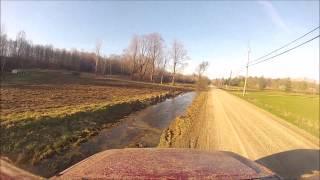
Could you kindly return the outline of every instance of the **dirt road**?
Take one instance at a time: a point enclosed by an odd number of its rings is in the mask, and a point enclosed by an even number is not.
[[[210,151],[221,150],[234,152],[264,165],[281,175],[287,178],[296,178],[302,175],[309,174],[315,171],[319,171],[319,139],[312,136],[289,124],[283,120],[245,101],[222,90],[216,89],[212,89],[208,94],[207,99],[200,113],[198,120],[192,124],[186,134],[189,135],[179,135],[184,138],[176,138],[177,142],[169,143],[171,147],[176,147],[183,143],[178,141],[189,141],[189,147]],[[170,134],[183,134],[183,132],[176,133],[177,129],[183,129],[180,127],[171,127]]]
[[[312,141],[310,135],[299,133],[295,128],[288,125],[282,120],[239,98],[219,89],[213,89],[209,94],[207,103],[204,112],[203,127],[197,143],[198,149],[213,150],[223,150],[235,152],[251,159],[257,159],[276,153],[296,149],[314,149],[320,147]]]

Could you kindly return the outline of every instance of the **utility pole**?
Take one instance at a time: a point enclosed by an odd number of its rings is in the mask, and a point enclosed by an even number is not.
[[[247,82],[248,74],[249,61],[250,53],[250,46],[248,46],[248,58],[246,68],[246,74],[245,81],[243,89],[243,93],[242,96],[245,96]]]

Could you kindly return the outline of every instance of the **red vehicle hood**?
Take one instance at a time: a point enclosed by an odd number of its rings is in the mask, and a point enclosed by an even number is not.
[[[257,179],[280,179],[277,175],[266,168],[254,162],[240,156],[234,153],[221,151],[210,152],[188,149],[171,149],[149,148],[139,148],[137,149],[122,149],[108,150],[94,155],[82,161],[60,173],[53,179],[73,179],[77,178],[94,179],[100,178],[119,179],[202,179]]]

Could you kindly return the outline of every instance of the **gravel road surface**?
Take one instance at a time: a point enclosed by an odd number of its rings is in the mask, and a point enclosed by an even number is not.
[[[262,164],[286,178],[296,178],[310,174],[319,174],[319,139],[307,133],[279,118],[259,108],[248,102],[225,91],[218,89],[212,89],[209,93],[206,103],[198,120],[199,122],[195,123],[193,129],[198,129],[197,133],[191,133],[190,135],[194,142],[197,142],[192,146],[195,148],[210,151],[222,150],[234,152]]]

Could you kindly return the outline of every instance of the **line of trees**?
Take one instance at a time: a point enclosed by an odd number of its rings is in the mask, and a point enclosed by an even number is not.
[[[255,89],[260,90],[269,89],[285,91],[289,92],[291,91],[296,92],[300,92],[319,93],[319,83],[317,83],[305,80],[298,80],[287,78],[275,78],[277,79],[269,78],[265,78],[261,76],[262,77],[248,77],[247,86],[250,89]],[[245,77],[241,76],[230,79],[229,78],[223,79],[225,78],[219,79],[215,79],[213,83],[217,86],[226,86],[243,87],[245,79]]]
[[[26,33],[22,31],[18,33],[15,40],[8,38],[6,33],[1,30],[0,39],[1,72],[10,71],[14,69],[39,68],[44,69],[62,69],[83,72],[88,72],[105,75],[123,75],[135,80],[150,81],[152,82],[165,83],[171,82],[173,85],[176,82],[193,83],[198,79],[193,75],[187,76],[179,73],[185,66],[188,59],[187,51],[181,42],[175,40],[170,47],[167,47],[163,38],[159,33],[152,33],[144,35],[134,35],[127,48],[124,49],[123,53],[118,55],[113,54],[108,56],[101,55],[101,49],[103,45],[102,41],[97,41],[95,49],[95,52],[80,51],[76,49],[70,50],[55,48],[51,45],[44,45],[34,44],[26,38]]]
[[[172,77],[172,84],[175,84],[176,77],[178,72],[185,66],[188,59],[187,52],[182,43],[176,40],[175,39],[170,49],[166,48],[164,41],[160,34],[156,33],[149,34],[140,36],[136,35],[131,39],[128,49],[125,49],[124,57],[127,61],[131,71],[130,70],[130,74],[132,79],[138,78],[137,79],[143,80],[150,76],[150,82],[160,81],[162,84],[167,73],[167,69],[170,63],[172,67],[171,75]],[[157,73],[158,80],[154,79]]]
[[[1,32],[0,41],[1,70],[1,72],[8,71],[19,68],[19,69],[32,68],[60,69],[89,72],[93,71],[92,65],[94,64],[95,57],[94,53],[79,51],[76,49],[69,51],[62,49],[55,48],[51,45],[42,45],[34,44],[29,40],[27,40],[25,32],[21,31],[17,35],[15,40],[9,39],[5,33]]]

